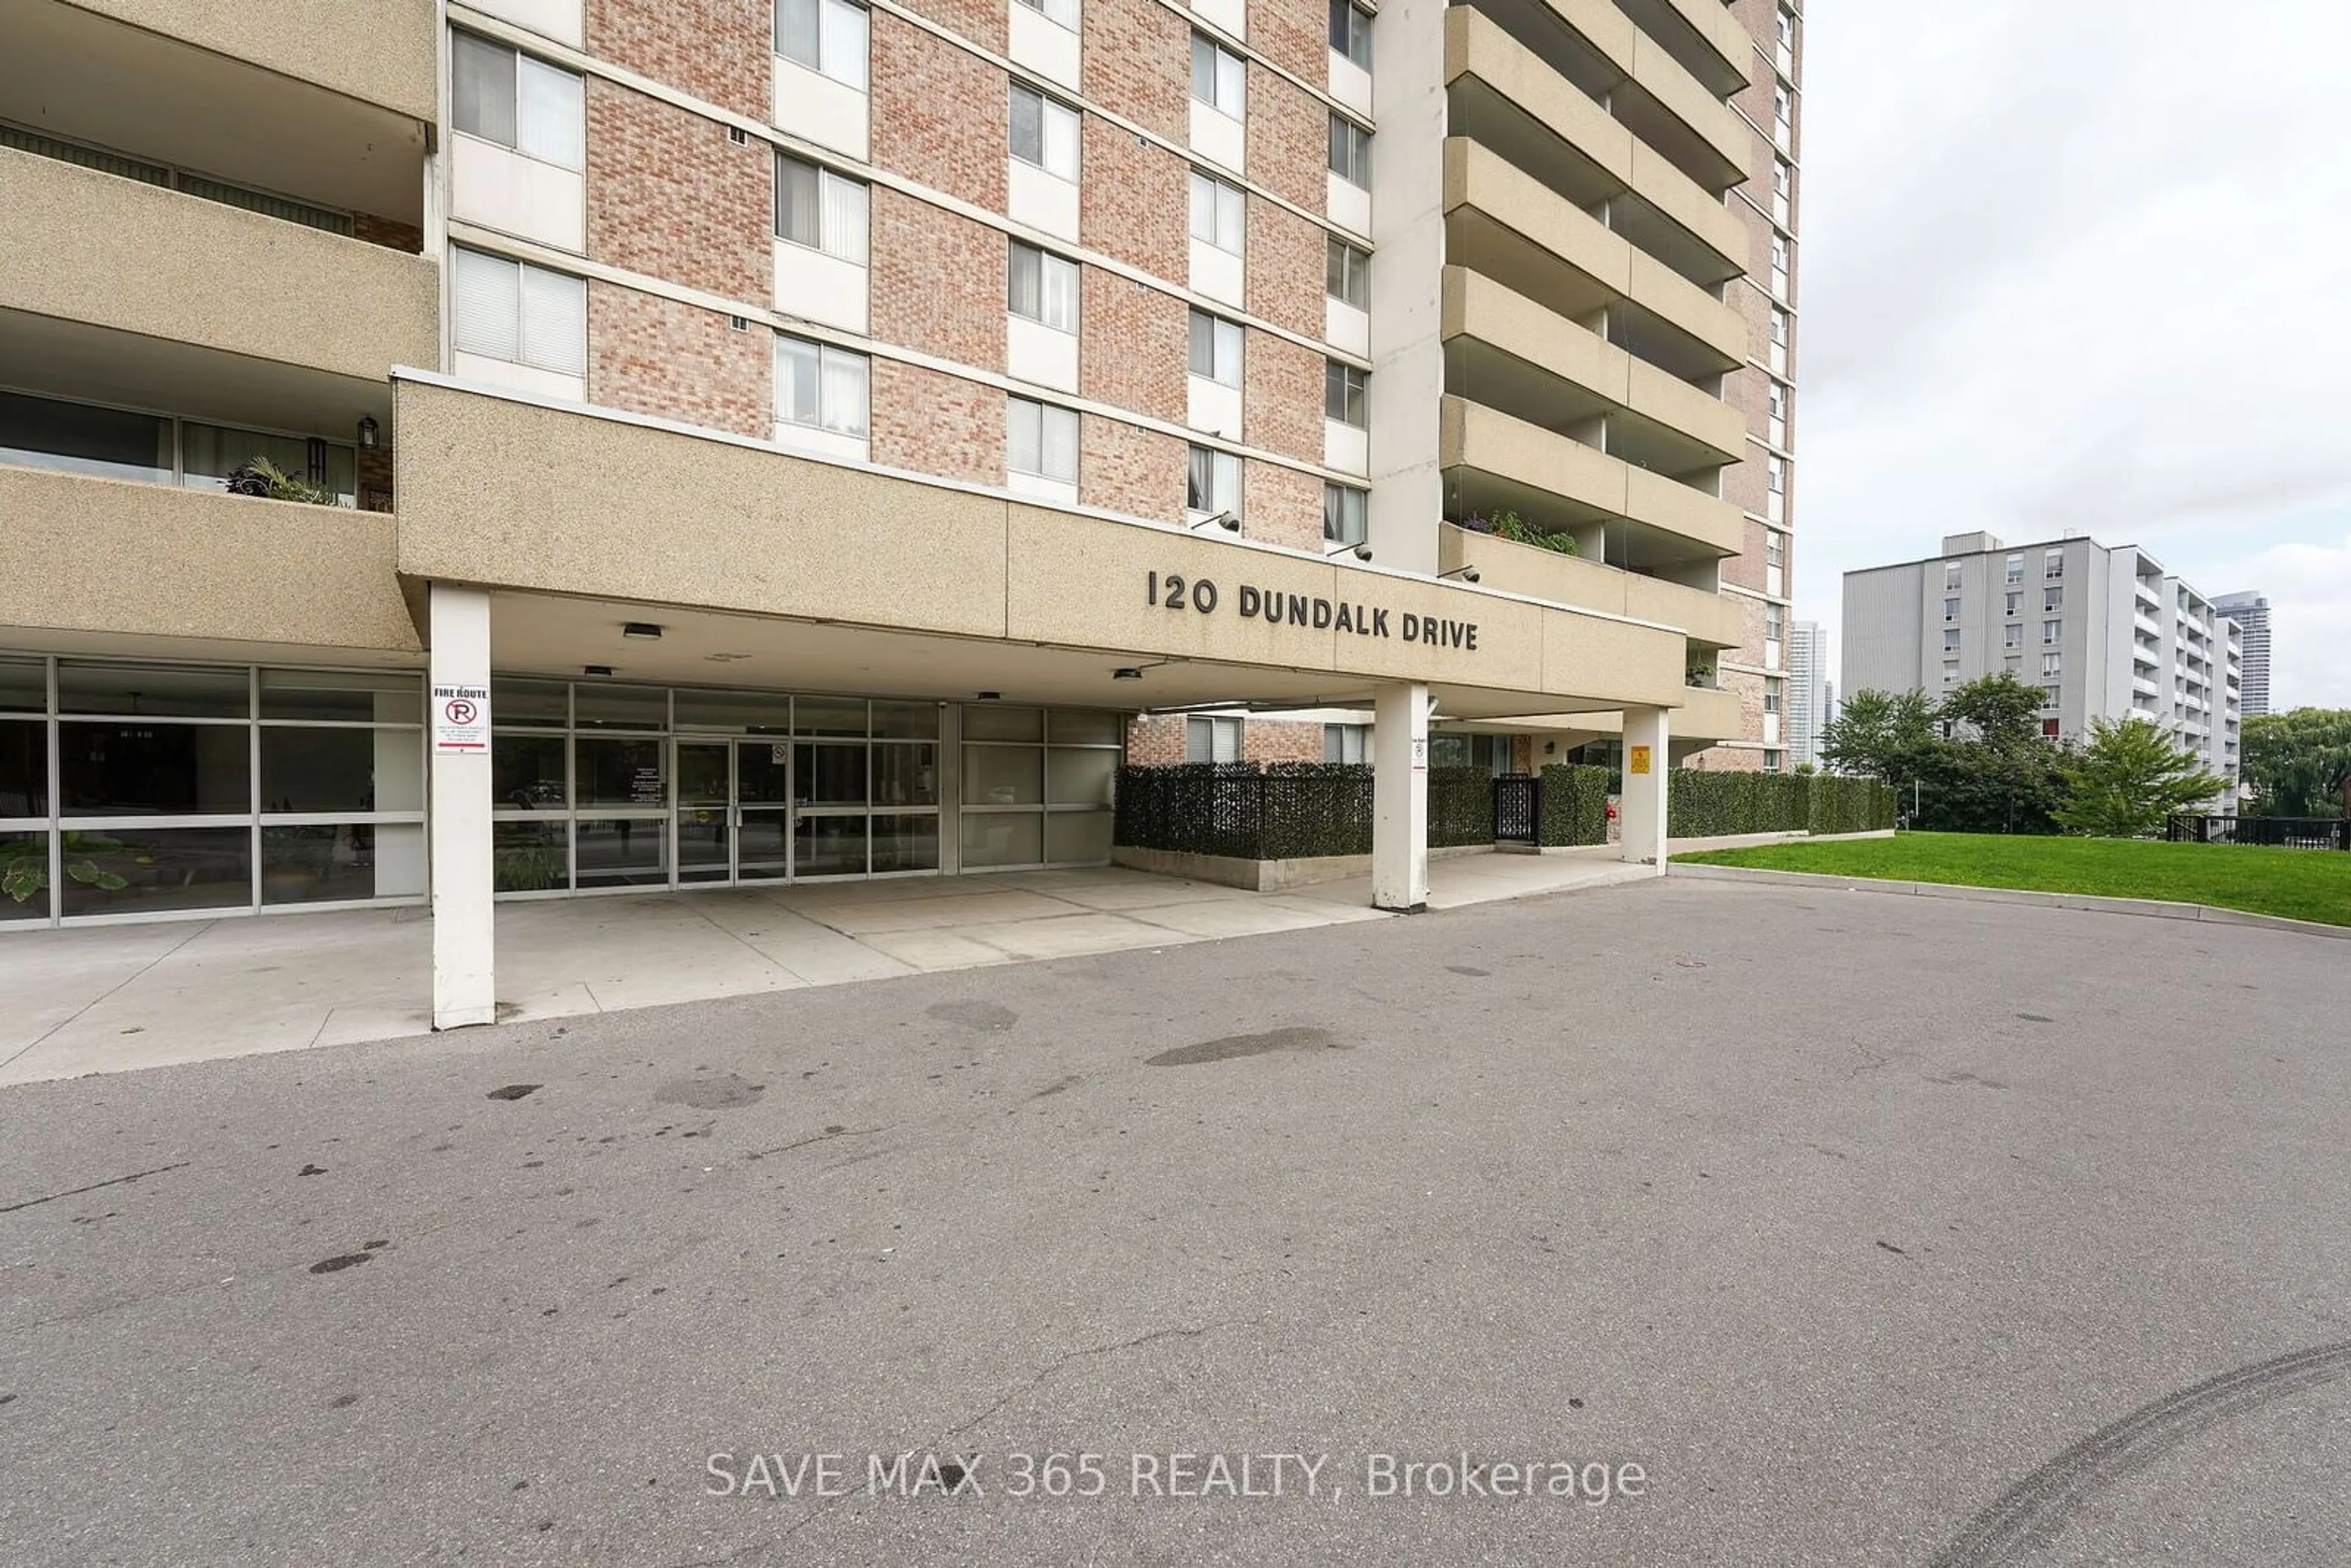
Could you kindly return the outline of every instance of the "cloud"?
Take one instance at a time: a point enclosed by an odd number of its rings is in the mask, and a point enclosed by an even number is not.
[[[2272,690],[2273,712],[2302,706],[2351,708],[2351,530],[2335,544],[2287,543],[2272,547],[2254,558],[2249,576],[2262,584],[2272,605]]]
[[[1960,8],[1872,0],[1812,6],[1807,35],[1796,424],[1797,589],[1802,614],[1834,621],[1843,570],[1932,553],[1942,533],[1987,528],[2017,540],[2086,532],[2106,544],[2142,543],[2210,592],[2255,586],[2283,604],[2344,559],[2335,546],[2287,545],[2351,528],[2351,465],[2342,461],[2342,412],[2351,402],[2351,226],[2345,224],[2335,65],[2351,48],[2351,7],[2337,0],[2257,0],[2221,17],[2198,0],[1986,0]],[[2280,691],[2341,689],[2342,675],[2315,664],[2289,667],[2282,611]],[[2346,601],[2296,599],[2298,619],[2342,612]],[[2302,646],[2315,660],[2330,634],[2314,622]]]

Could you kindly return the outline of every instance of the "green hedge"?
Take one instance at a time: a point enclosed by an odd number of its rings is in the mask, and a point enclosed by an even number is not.
[[[1850,833],[1893,829],[1896,812],[1896,792],[1884,781],[1874,779],[1818,774],[1807,776],[1809,794],[1807,830],[1816,835]]]
[[[1835,776],[1676,769],[1668,775],[1669,831],[1675,837],[1708,837],[1774,832],[1844,833],[1893,828],[1895,810],[1893,790],[1879,780]]]
[[[1487,769],[1467,767],[1432,767],[1427,773],[1427,845],[1431,848],[1493,843],[1495,828],[1493,776]]]
[[[1595,845],[1607,843],[1606,799],[1617,790],[1617,774],[1614,768],[1594,766],[1553,764],[1544,767],[1541,771],[1540,842],[1546,846]]]

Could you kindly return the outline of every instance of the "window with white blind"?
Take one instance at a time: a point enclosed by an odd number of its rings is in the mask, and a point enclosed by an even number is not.
[[[1008,467],[1012,471],[1074,485],[1078,472],[1079,421],[1075,411],[1017,397],[1008,398]]]
[[[1195,33],[1192,39],[1191,98],[1238,120],[1244,115],[1245,66],[1240,57],[1222,48],[1206,36]]]
[[[1334,546],[1360,545],[1367,538],[1367,491],[1326,482],[1323,507],[1323,531],[1325,542]]]
[[[1228,514],[1238,518],[1241,514],[1241,460],[1236,455],[1196,445],[1187,449],[1186,481],[1186,508],[1207,514]]]
[[[1769,603],[1764,610],[1764,634],[1767,641],[1779,641],[1782,638],[1784,624],[1784,612],[1782,606]]]
[[[1329,116],[1329,167],[1332,172],[1367,191],[1371,184],[1371,132],[1354,121],[1333,111]]]
[[[862,438],[869,434],[870,364],[867,355],[786,334],[777,335],[777,416],[778,421]]]
[[[1235,255],[1243,255],[1246,199],[1243,192],[1238,187],[1196,171],[1190,174],[1190,235]]]
[[[452,36],[453,120],[456,131],[559,166],[578,171],[584,166],[584,103],[582,78],[497,44],[459,31]]]
[[[870,193],[866,184],[807,162],[779,153],[777,160],[776,228],[778,237],[861,266],[868,262]]]
[[[1189,373],[1235,389],[1242,385],[1243,329],[1236,323],[1194,309],[1189,318]]]
[[[1236,717],[1213,717],[1194,716],[1186,720],[1186,759],[1187,763],[1213,762],[1227,763],[1239,761],[1242,757],[1242,720]]]
[[[842,0],[778,0],[775,52],[861,92],[867,89],[870,19],[865,7]]]
[[[1075,263],[1015,240],[1009,244],[1008,276],[1008,310],[1012,314],[1065,332],[1076,333],[1079,320],[1079,268]]]
[[[1371,759],[1369,726],[1328,724],[1324,727],[1325,763],[1367,765]]]
[[[1015,81],[1008,89],[1009,155],[1062,179],[1075,182],[1079,172],[1080,117],[1077,111]]]
[[[580,278],[463,247],[453,249],[454,346],[457,350],[567,375],[580,376],[586,373],[586,284]]]
[[[1080,28],[1080,0],[1016,0],[1020,4],[1061,26],[1074,32]]]
[[[1326,239],[1326,292],[1329,297],[1360,308],[1368,307],[1368,274],[1371,259],[1370,254],[1332,235]]]

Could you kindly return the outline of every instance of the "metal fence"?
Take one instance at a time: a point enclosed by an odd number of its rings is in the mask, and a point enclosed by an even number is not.
[[[2351,851],[2351,818],[2338,819],[2195,814],[2175,814],[2167,819],[2164,838],[2170,841]]]

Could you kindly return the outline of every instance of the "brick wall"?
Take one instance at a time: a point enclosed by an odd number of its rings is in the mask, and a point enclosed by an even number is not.
[[[423,230],[414,225],[365,213],[354,213],[354,237],[363,242],[412,254],[421,254],[423,250]]]
[[[1099,268],[1086,267],[1081,275],[1080,392],[1085,397],[1174,423],[1183,423],[1187,414],[1188,307],[1176,297]]]
[[[1132,766],[1164,766],[1182,763],[1185,759],[1186,741],[1186,721],[1182,716],[1158,715],[1136,715],[1129,722],[1126,734],[1126,761]]]
[[[1245,760],[1259,762],[1322,762],[1324,758],[1323,727],[1320,723],[1246,718],[1242,727],[1242,748]]]
[[[735,331],[727,317],[601,281],[589,285],[590,399],[598,404],[767,439],[773,434],[773,333],[762,328]]]
[[[1008,11],[999,0],[914,0],[905,8],[999,56],[1007,51]]]
[[[1247,81],[1246,153],[1249,177],[1310,213],[1322,214],[1326,208],[1329,165],[1329,110],[1302,89],[1253,61],[1249,64]]]
[[[872,162],[933,188],[996,213],[1005,211],[1008,135],[1008,81],[1005,73],[975,56],[898,17],[876,10],[872,19],[871,131]]]
[[[1085,413],[1081,419],[1081,500],[1083,505],[1171,521],[1183,516],[1185,443],[1176,437]]]
[[[1244,532],[1250,538],[1319,553],[1322,549],[1322,479],[1264,461],[1249,461],[1244,465]]]
[[[1267,198],[1252,193],[1249,198],[1246,220],[1246,306],[1250,313],[1291,331],[1320,340],[1325,326],[1327,235],[1323,229]]]
[[[1189,220],[1188,164],[1173,152],[1152,143],[1139,143],[1132,134],[1098,116],[1087,115],[1081,124],[1080,235],[1084,244],[1112,258],[1176,282],[1187,282]]]
[[[736,300],[765,302],[772,292],[774,151],[764,141],[735,145],[721,124],[591,76],[586,81],[588,255],[598,261]]]
[[[1247,331],[1244,353],[1243,431],[1251,444],[1319,465],[1322,458],[1325,357],[1316,350],[1255,328]]]
[[[1007,243],[1003,233],[891,190],[876,186],[872,193],[871,323],[874,338],[980,369],[1001,371],[1005,362]]]
[[[1320,87],[1327,83],[1329,74],[1329,20],[1326,7],[1298,4],[1296,0],[1250,0],[1246,11],[1249,43],[1275,64]]]
[[[765,121],[772,109],[773,8],[739,0],[586,0],[583,35],[588,53],[742,115]]]
[[[1182,146],[1189,140],[1190,27],[1179,14],[1151,0],[1087,0],[1081,12],[1084,87],[1088,96],[1105,109]]]
[[[872,368],[871,457],[875,463],[942,476],[992,485],[1003,484],[1005,476],[1005,394],[995,388],[886,359],[875,359]]]

